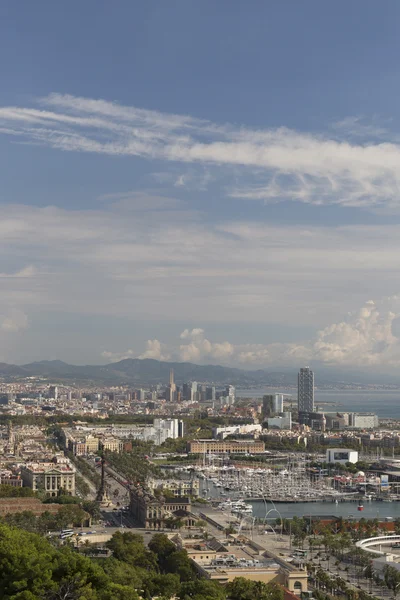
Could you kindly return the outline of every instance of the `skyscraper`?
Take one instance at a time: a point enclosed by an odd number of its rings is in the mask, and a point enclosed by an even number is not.
[[[198,401],[198,386],[197,382],[193,381],[191,385],[191,402],[195,402]]]
[[[166,391],[167,401],[172,402],[176,401],[176,395],[177,390],[176,389],[176,385],[174,381],[174,372],[172,368],[170,371],[170,381]]]
[[[314,374],[309,367],[305,367],[300,369],[298,376],[298,412],[305,412],[309,413],[314,412]]]

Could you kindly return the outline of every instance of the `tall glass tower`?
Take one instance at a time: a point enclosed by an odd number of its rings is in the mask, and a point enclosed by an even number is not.
[[[300,368],[300,372],[298,374],[298,412],[314,412],[314,374],[309,367]]]

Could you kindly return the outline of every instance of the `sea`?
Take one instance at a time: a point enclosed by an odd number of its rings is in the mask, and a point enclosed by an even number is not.
[[[315,390],[315,404],[321,411],[332,412],[336,411],[341,412],[346,412],[350,411],[357,412],[371,412],[376,414],[381,418],[387,418],[400,419],[400,389],[395,391],[379,390],[364,390],[346,391],[342,390],[334,391],[325,391]],[[297,403],[297,391],[294,389],[280,389],[262,388],[244,389],[236,388],[236,397],[261,398],[264,394],[281,393],[292,397],[294,407]]]

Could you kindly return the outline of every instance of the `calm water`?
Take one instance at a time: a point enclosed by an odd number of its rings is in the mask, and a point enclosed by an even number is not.
[[[342,502],[337,504],[330,502],[302,503],[276,503],[275,506],[283,518],[290,518],[294,516],[302,517],[306,515],[317,516],[328,516],[333,515],[339,517],[347,518],[350,514],[356,519],[365,518],[369,519],[391,517],[395,519],[400,516],[400,502],[394,502],[390,503],[371,501],[364,501],[364,511],[357,511],[358,502]],[[253,515],[261,518],[265,517],[266,511],[273,509],[273,505],[267,501],[267,510],[264,501],[250,502],[253,507]],[[278,514],[272,511],[268,516],[273,518]]]
[[[358,501],[352,502],[340,502],[337,504],[333,502],[325,502],[273,503],[267,501],[266,503],[262,500],[248,502],[253,506],[253,516],[261,518],[265,518],[266,512],[271,511],[267,517],[273,519],[278,517],[277,513],[272,511],[275,506],[283,518],[291,518],[294,516],[334,516],[347,518],[351,515],[356,519],[364,518],[369,519],[377,518],[383,520],[385,517],[400,518],[400,502],[381,502],[364,500],[364,511],[357,511]],[[233,500],[246,499],[241,493],[232,491],[226,492],[221,488],[216,488],[211,481],[200,480],[200,488],[201,492],[206,486],[208,490],[207,495],[222,502],[228,499]]]
[[[372,412],[381,417],[400,419],[400,390],[398,391],[356,391],[352,392],[344,391],[315,391],[315,404],[327,412],[336,411]],[[292,395],[294,405],[297,404],[297,392],[293,389],[288,390],[280,389],[274,390],[268,389],[237,389],[236,393],[238,397],[248,397],[261,398],[264,394],[279,393],[287,393]]]

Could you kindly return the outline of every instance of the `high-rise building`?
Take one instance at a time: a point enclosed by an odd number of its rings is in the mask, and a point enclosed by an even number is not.
[[[196,402],[198,399],[198,383],[194,381],[191,385],[191,400],[192,402]]]
[[[56,386],[50,386],[49,389],[49,397],[54,399],[57,400],[58,398],[58,387]]]
[[[263,400],[262,413],[264,417],[271,417],[279,414],[283,412],[283,394],[271,394],[263,396]]]
[[[314,374],[309,367],[301,368],[298,374],[298,409],[299,413],[302,412],[311,413],[315,411],[314,404]]]
[[[207,400],[207,401],[211,401],[214,402],[216,398],[216,391],[215,386],[211,386],[206,388]]]
[[[182,387],[182,399],[186,401],[191,399],[191,387],[188,383],[184,383]]]
[[[167,401],[172,402],[176,401],[177,392],[176,385],[174,381],[174,372],[172,368],[170,371],[170,381],[166,391],[167,393]]]
[[[226,394],[226,395],[229,399],[229,405],[233,405],[235,402],[235,392],[236,394],[235,387],[232,385],[227,385],[225,390]]]

